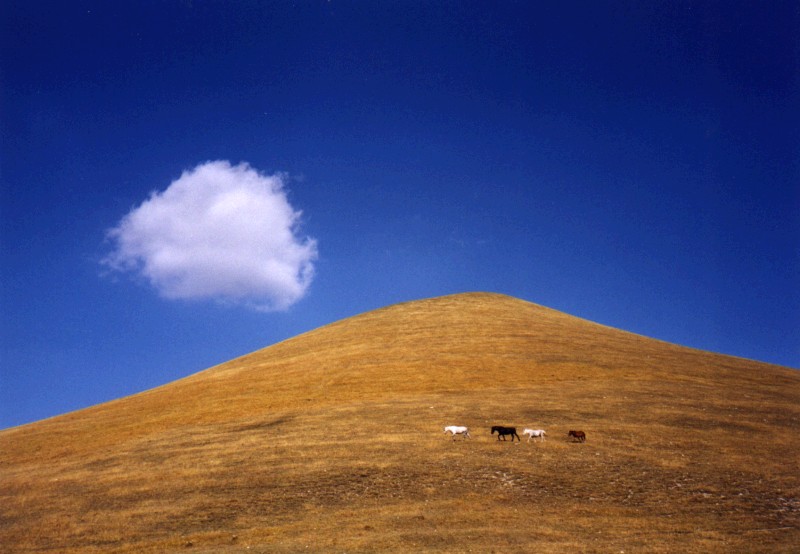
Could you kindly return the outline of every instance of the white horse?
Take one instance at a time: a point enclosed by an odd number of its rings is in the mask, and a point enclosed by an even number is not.
[[[464,426],[448,426],[444,428],[444,434],[447,434],[448,432],[452,433],[453,440],[455,440],[456,435],[461,435],[465,438],[471,438],[469,432],[468,427]]]
[[[528,435],[528,443],[533,437],[538,437],[542,440],[539,442],[544,442],[546,434],[545,430],[539,429],[536,430],[532,429],[524,429],[522,435]]]

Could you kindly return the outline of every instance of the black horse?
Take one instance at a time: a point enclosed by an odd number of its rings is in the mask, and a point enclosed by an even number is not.
[[[498,434],[498,440],[502,438],[505,442],[507,434],[512,436],[512,443],[515,437],[521,442],[520,438],[517,434],[515,427],[494,426],[491,428],[491,432],[492,436],[496,431]]]

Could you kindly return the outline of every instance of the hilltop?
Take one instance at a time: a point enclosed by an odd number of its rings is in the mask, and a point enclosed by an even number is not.
[[[470,293],[398,304],[339,321],[155,389],[76,412],[0,432],[0,542],[8,552],[370,552],[375,551],[538,552],[791,552],[800,541],[800,489],[796,432],[800,421],[800,374],[796,370],[682,347],[610,328],[511,297],[485,293]],[[549,431],[546,442],[502,443],[488,433],[494,424],[539,427]],[[473,440],[445,439],[442,428],[453,424],[470,426]],[[565,435],[570,428],[586,431],[586,443],[572,443]]]

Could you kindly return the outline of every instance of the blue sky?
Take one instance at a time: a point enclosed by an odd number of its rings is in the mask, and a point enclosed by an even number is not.
[[[800,368],[800,12],[794,2],[573,2],[218,2],[44,2],[11,0],[0,7],[1,82],[0,207],[0,428],[21,424],[155,387],[339,319],[397,302],[479,289],[504,293],[616,327],[676,343]]]

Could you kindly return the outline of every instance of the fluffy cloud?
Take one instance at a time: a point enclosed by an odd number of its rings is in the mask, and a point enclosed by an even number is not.
[[[286,198],[283,175],[263,175],[245,163],[233,166],[228,161],[214,161],[201,164],[183,174],[162,192],[153,192],[147,200],[127,214],[107,235],[114,249],[101,263],[114,271],[131,272],[144,278],[164,297],[172,299],[208,298],[245,305],[263,311],[284,310],[304,296],[313,277],[317,249],[315,240],[298,236],[300,212],[293,209]]]

